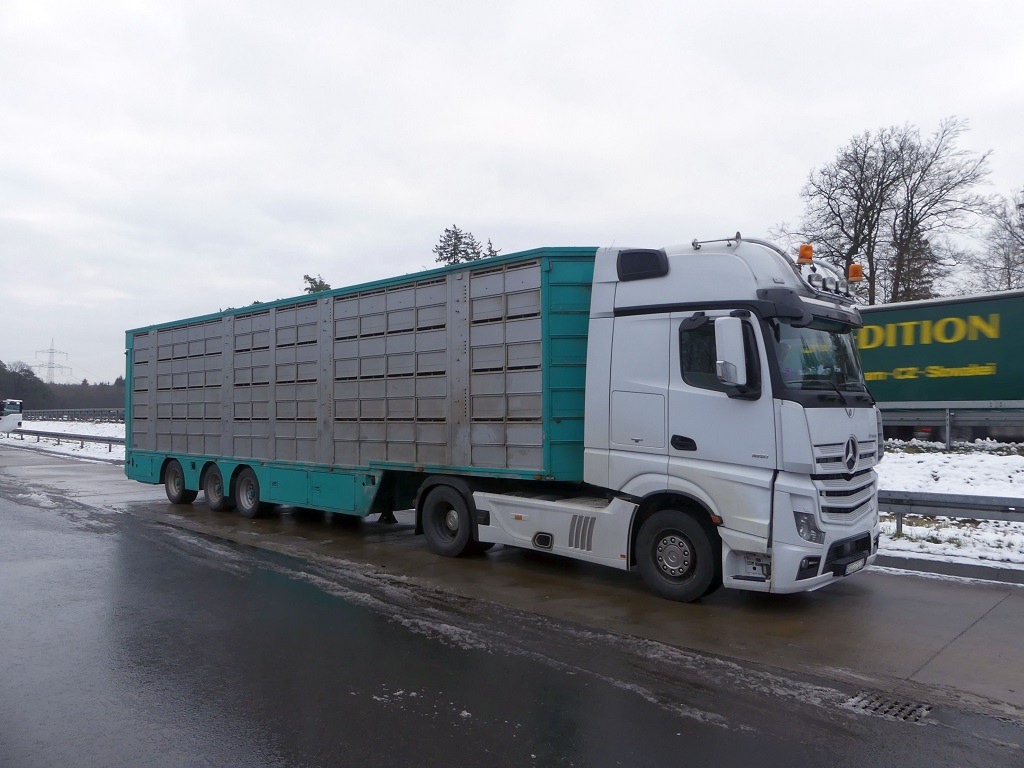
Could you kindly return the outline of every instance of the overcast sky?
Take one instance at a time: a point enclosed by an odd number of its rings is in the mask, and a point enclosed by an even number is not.
[[[434,263],[431,250],[445,227],[456,224],[507,253],[543,245],[667,245],[736,232],[764,237],[771,226],[800,220],[799,191],[809,172],[866,129],[910,123],[929,133],[948,115],[971,120],[962,148],[993,151],[990,191],[1006,195],[1024,185],[1024,3],[992,2],[671,2],[470,2],[309,0],[225,2],[0,0],[0,361],[45,362],[50,344],[67,353],[73,380],[111,381],[123,372],[124,330],[302,293],[304,273],[320,274],[335,287],[419,270]]]

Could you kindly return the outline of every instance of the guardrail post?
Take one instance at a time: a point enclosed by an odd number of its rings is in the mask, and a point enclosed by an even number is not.
[[[903,511],[901,510],[896,513],[896,536],[902,536],[903,520]]]
[[[951,432],[952,422],[952,412],[948,407],[945,411],[945,434],[946,450],[950,450],[952,446],[952,436]]]

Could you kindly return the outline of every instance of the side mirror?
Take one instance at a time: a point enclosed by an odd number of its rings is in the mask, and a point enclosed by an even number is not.
[[[716,373],[719,381],[726,385],[743,387],[747,385],[748,378],[747,374],[743,322],[740,317],[718,317],[714,322],[716,345]]]

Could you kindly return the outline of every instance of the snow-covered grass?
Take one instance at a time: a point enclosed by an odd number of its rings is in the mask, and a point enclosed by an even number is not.
[[[989,441],[955,444],[949,452],[942,443],[887,441],[885,457],[878,467],[880,489],[1020,498],[1024,509],[1024,445]],[[964,563],[985,564],[1024,569],[1024,523],[910,516],[905,519],[902,536],[896,536],[896,519],[883,513],[880,552],[886,555],[910,556]],[[102,460],[124,460],[124,446],[115,446],[109,451],[107,445],[64,441],[58,446],[55,441],[44,439],[37,445],[30,436],[23,442],[0,432],[0,443]],[[124,424],[99,422],[26,422],[23,429],[101,436],[124,437]]]
[[[123,444],[110,446],[100,443],[61,441],[59,445],[55,439],[41,438],[36,442],[37,438],[33,436],[21,437],[0,432],[0,444],[37,449],[51,452],[107,461],[124,461],[125,451]],[[74,421],[30,421],[23,418],[22,429],[32,431],[38,431],[85,435],[102,437],[125,438],[125,423]]]
[[[1019,498],[1024,509],[1024,445],[983,440],[955,443],[949,451],[944,444],[915,440],[909,442],[887,441],[885,458],[877,467],[880,489],[1015,498]],[[958,518],[909,516],[904,519],[902,535],[897,536],[895,517],[883,514],[881,551],[885,554],[924,557],[952,562],[991,564],[1024,569],[1024,523],[967,520]]]

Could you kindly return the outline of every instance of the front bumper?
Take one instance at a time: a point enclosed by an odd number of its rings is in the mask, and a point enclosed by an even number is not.
[[[877,556],[878,531],[876,526],[872,531],[858,533],[847,538],[832,542],[827,547],[814,545],[804,546],[777,542],[773,548],[772,577],[769,592],[783,594],[815,590],[860,571],[874,562]]]

